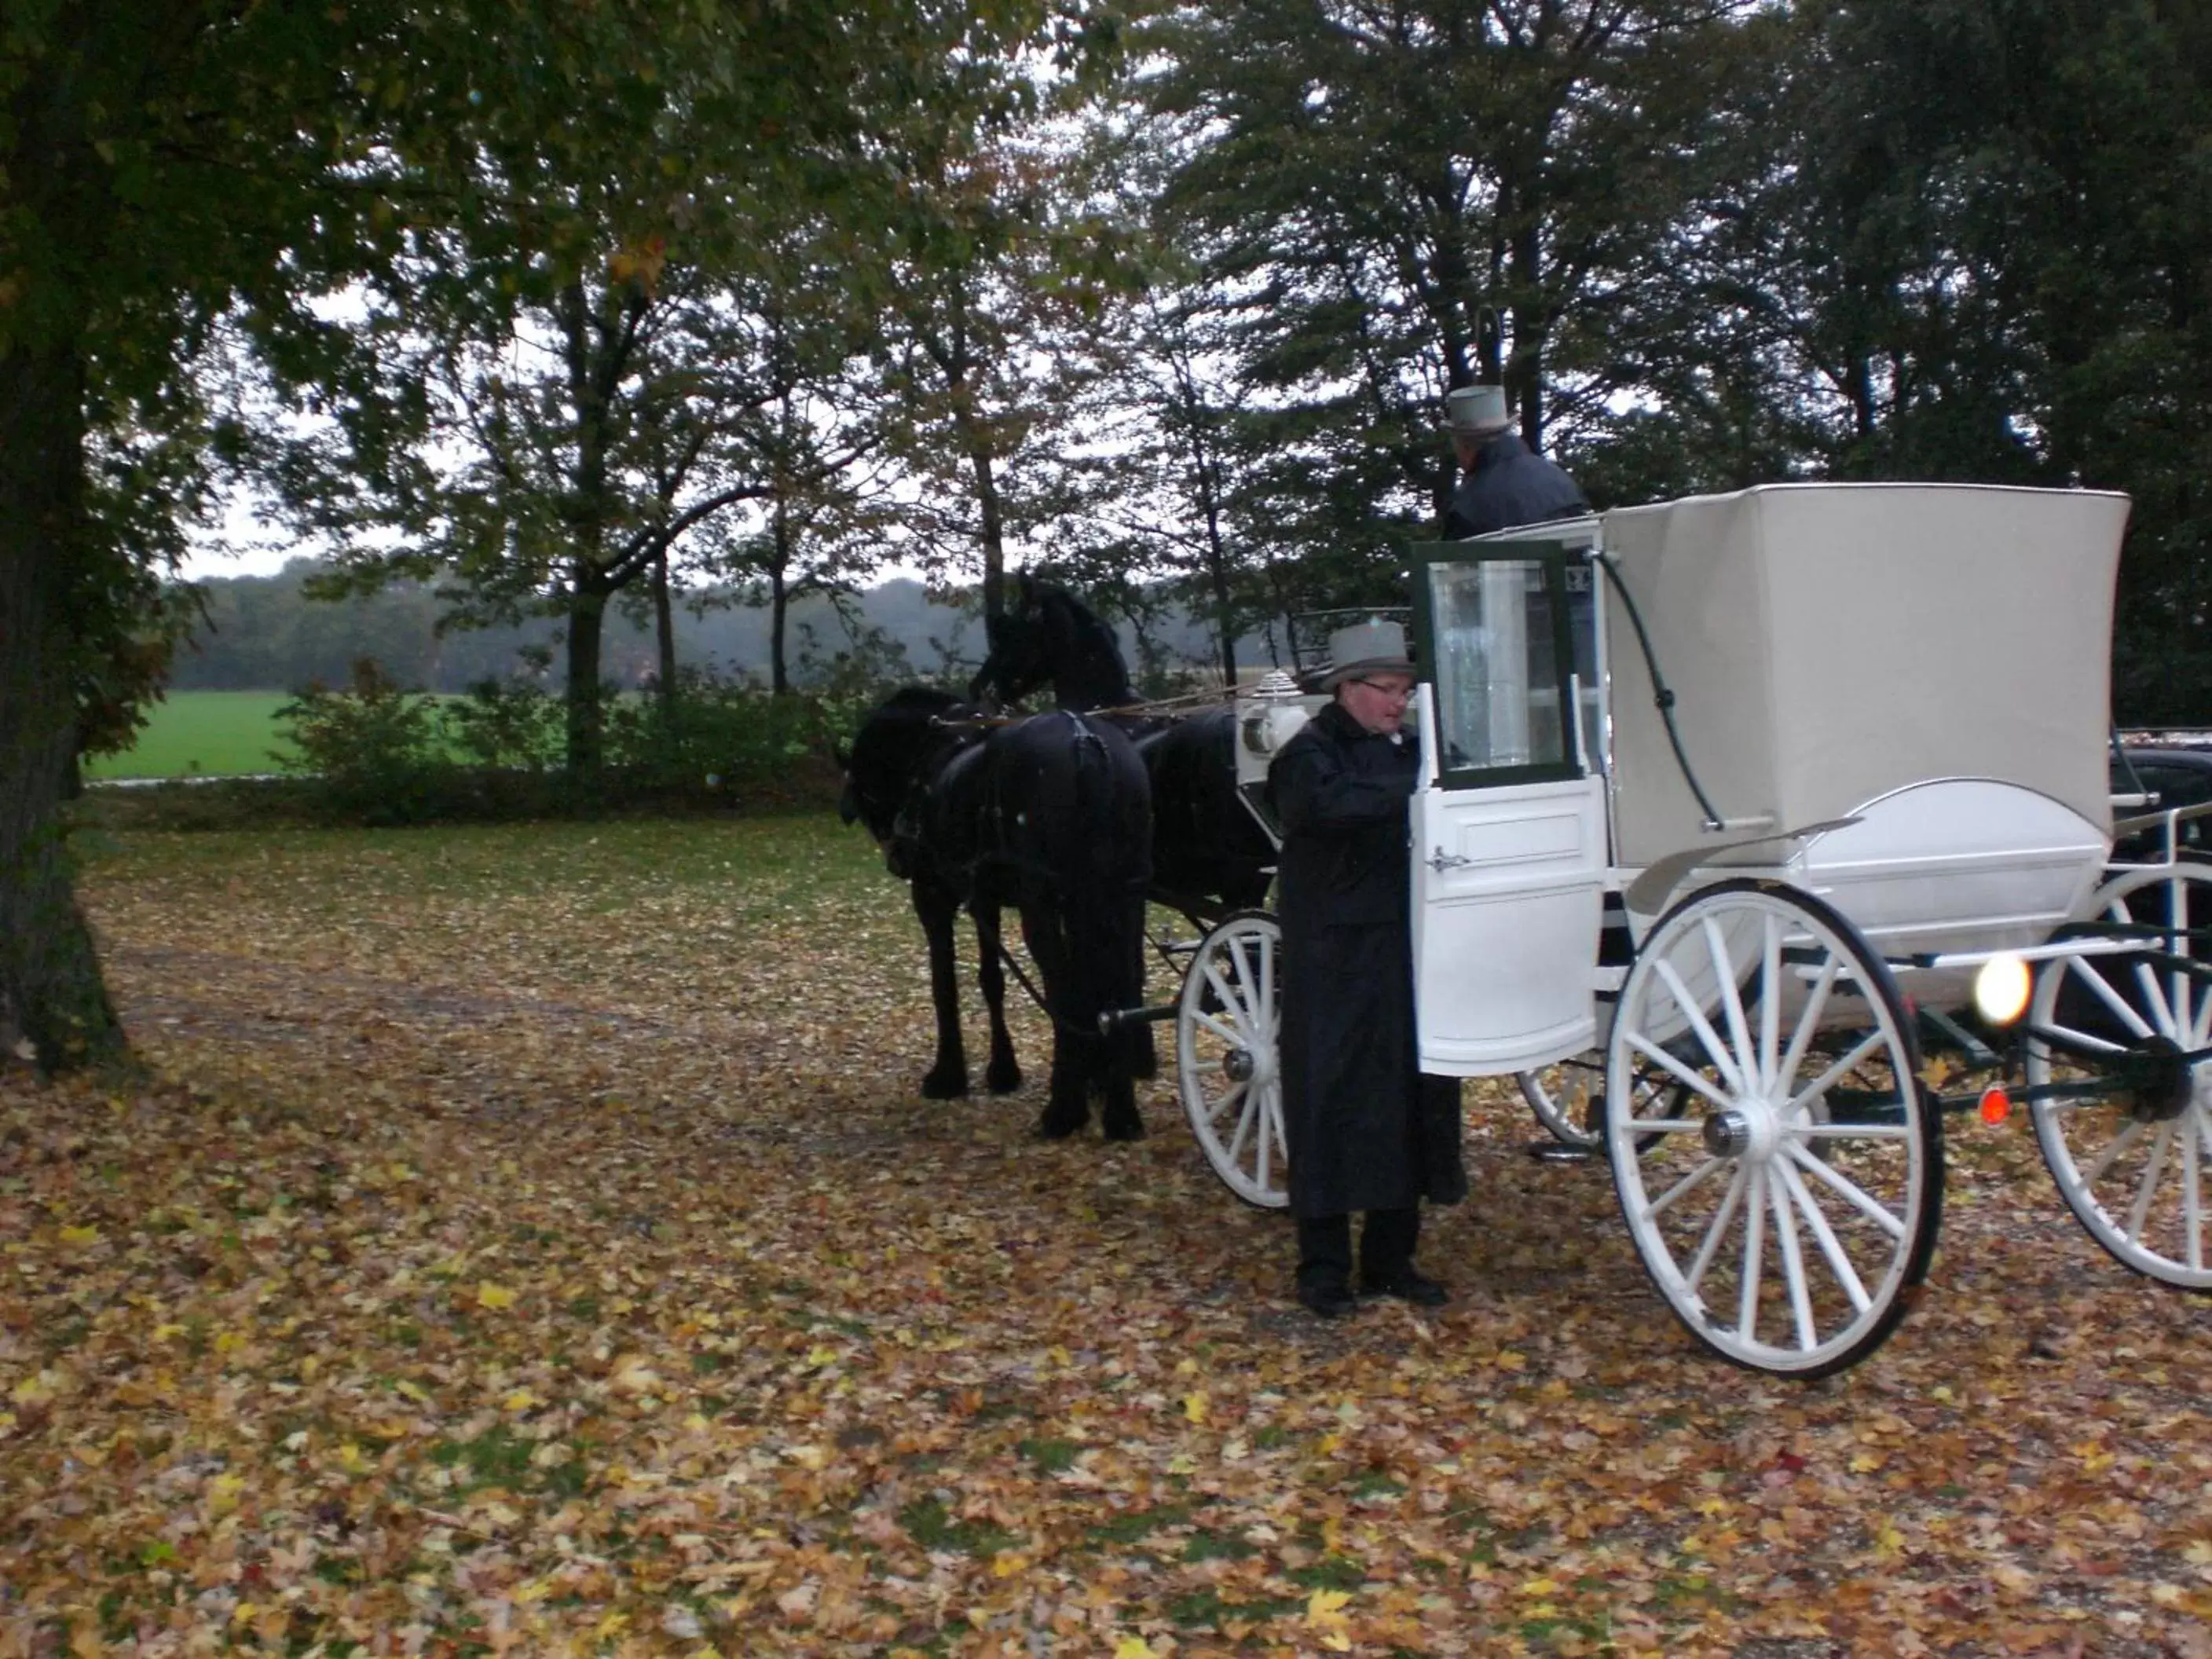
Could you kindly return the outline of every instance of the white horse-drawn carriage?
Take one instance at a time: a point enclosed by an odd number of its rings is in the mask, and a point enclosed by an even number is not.
[[[1413,590],[1422,784],[1411,804],[1415,974],[1422,1066],[1458,1077],[1512,1076],[1561,1138],[1603,1145],[1633,1240],[1656,1285],[1695,1336],[1729,1360],[1773,1372],[1817,1376],[1863,1358],[1892,1330],[1934,1251],[1947,1110],[2005,1108],[2000,1086],[1947,1097],[1923,1078],[1923,1042],[1995,1065],[2002,1030],[2051,1174],[2081,1223],[2124,1263],[2175,1285],[2212,1289],[2205,1170],[2212,1158],[2212,996],[2195,918],[2207,871],[2179,857],[2172,812],[2114,823],[2108,771],[2110,619],[2126,499],[2110,494],[1959,486],[1805,483],[1680,501],[1414,550]],[[1215,1170],[1249,1202],[1285,1201],[1276,1048],[1279,932],[1271,916],[1241,914],[1194,945],[1176,1006],[1179,1084],[1193,1127]],[[1268,762],[1316,702],[1281,680],[1238,698],[1238,776],[1256,801]],[[2113,833],[2165,825],[2164,857],[2115,867]]]

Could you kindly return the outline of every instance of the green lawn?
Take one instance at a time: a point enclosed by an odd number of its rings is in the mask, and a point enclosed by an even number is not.
[[[270,691],[175,691],[149,710],[150,719],[132,750],[118,756],[103,756],[87,761],[86,772],[94,780],[264,775],[279,769],[271,752],[281,745],[275,712],[291,700],[289,693]]]

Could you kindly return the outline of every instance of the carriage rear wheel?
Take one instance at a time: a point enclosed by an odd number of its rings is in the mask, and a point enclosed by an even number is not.
[[[2212,1290],[2212,982],[2188,966],[2212,960],[2212,945],[2191,929],[2212,927],[2212,869],[2185,866],[2126,872],[2100,890],[2085,908],[2087,921],[2138,930],[2154,957],[2055,957],[2039,974],[2030,1010],[2027,1064],[2033,1121],[2045,1162],[2068,1205],[2091,1236],[2122,1264],[2164,1283],[2199,1291]]]
[[[1257,1206],[1279,1209],[1289,1203],[1279,1060],[1280,928],[1273,915],[1249,911],[1234,915],[1215,927],[1199,944],[1185,972],[1177,1009],[1177,1075],[1182,1100],[1194,1134],[1213,1170],[1241,1199]]]
[[[1605,1055],[1601,1050],[1590,1050],[1547,1066],[1517,1073],[1516,1079],[1522,1097],[1541,1125],[1564,1146],[1595,1151],[1602,1146]]]
[[[1846,1368],[1875,1350],[1899,1321],[1932,1254],[1941,1206],[1942,1121],[1922,1097],[1912,1024],[1887,969],[1845,919],[1825,903],[1778,883],[1736,879],[1697,891],[1663,916],[1641,947],[1623,986],[1608,1055],[1605,1142],[1624,1213],[1650,1278],[1693,1337],[1724,1358],[1753,1370],[1814,1378]]]

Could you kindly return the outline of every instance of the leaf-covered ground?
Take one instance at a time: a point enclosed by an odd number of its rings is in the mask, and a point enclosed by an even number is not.
[[[1703,1358],[1646,1286],[1601,1166],[1548,1167],[1524,1156],[1534,1125],[1500,1093],[1469,1090],[1471,1201],[1433,1218],[1422,1255],[1459,1293],[1440,1316],[1382,1304],[1325,1328],[1291,1304],[1286,1223],[1240,1206],[1204,1168],[1164,1082],[1147,1098],[1152,1138],[1135,1146],[1034,1142],[1038,1094],[936,1105],[914,1093],[929,1042],[918,934],[860,837],[794,819],[392,834],[128,836],[98,850],[83,881],[114,988],[152,1077],[45,1086],[0,1079],[0,1654],[142,1651],[1189,1655],[1236,1652],[2212,1655],[2212,1420],[2201,1410],[2212,1305],[2130,1277],[2068,1220],[2025,1129],[1956,1122],[1943,1243],[1925,1301],[1882,1352],[1841,1379],[1785,1385]],[[1025,1057],[1041,1076],[1042,1022],[1022,1017]]]

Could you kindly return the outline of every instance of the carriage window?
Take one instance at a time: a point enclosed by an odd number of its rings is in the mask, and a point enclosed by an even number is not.
[[[1554,591],[1542,560],[1492,559],[1434,563],[1427,568],[1429,610],[1435,642],[1434,680],[1440,756],[1449,770],[1567,766],[1574,762],[1561,705],[1567,666],[1559,661]]]

